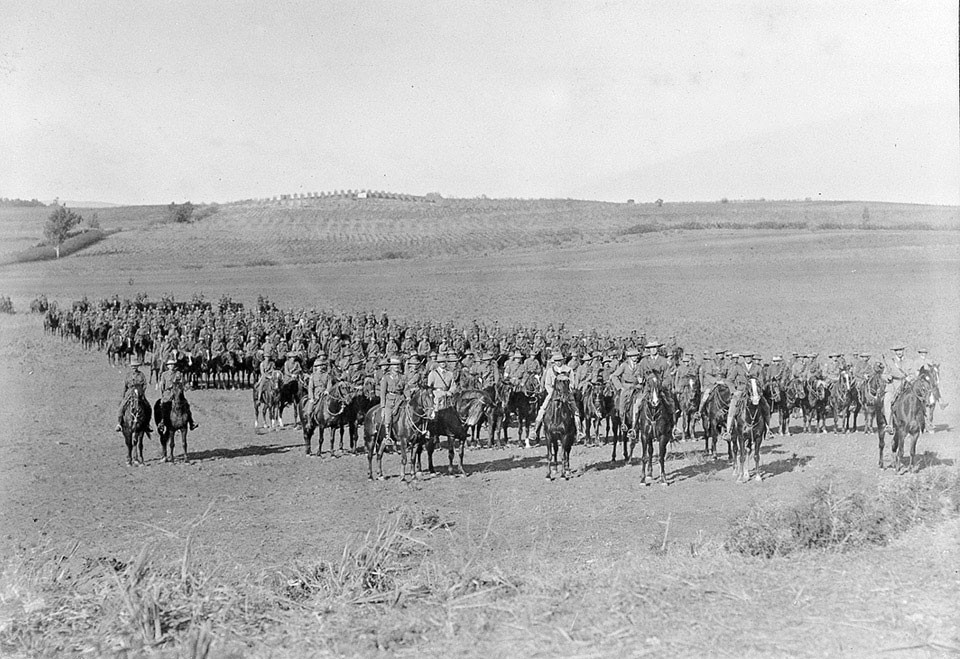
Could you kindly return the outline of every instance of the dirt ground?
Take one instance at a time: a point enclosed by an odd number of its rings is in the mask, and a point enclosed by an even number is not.
[[[639,466],[610,465],[610,447],[575,447],[572,462],[580,475],[567,483],[545,481],[544,448],[467,449],[468,478],[447,477],[445,452],[435,455],[440,474],[409,485],[399,482],[399,457],[385,456],[386,482],[368,482],[363,455],[306,457],[299,431],[255,432],[250,391],[191,391],[188,396],[201,427],[189,436],[191,464],[160,464],[158,439],[147,441],[145,467],[127,468],[121,435],[113,431],[123,375],[108,365],[104,355],[43,334],[39,315],[0,316],[0,556],[11,557],[32,547],[68,547],[78,541],[80,554],[91,557],[128,557],[149,540],[166,556],[175,557],[192,528],[200,566],[219,573],[261,573],[297,560],[337,557],[346,541],[374,527],[380,514],[405,506],[437,514],[463,528],[491,526],[516,546],[575,563],[650,547],[664,540],[681,545],[722,536],[731,518],[756,502],[792,502],[822,477],[831,474],[871,484],[898,476],[878,469],[876,434],[771,436],[764,446],[761,483],[736,485],[727,461],[704,458],[702,441],[674,443],[668,458],[669,487],[641,485]],[[676,236],[550,253],[449,262],[421,260],[340,267],[232,269],[195,273],[144,264],[142,271],[118,274],[97,269],[88,258],[5,270],[5,289],[19,301],[43,291],[62,301],[88,295],[174,292],[184,298],[199,286],[210,298],[226,292],[245,302],[261,291],[283,305],[381,308],[412,317],[526,319],[531,308],[542,323],[557,319],[624,331],[636,325],[664,336],[672,329],[694,347],[843,350],[880,349],[897,339],[926,344],[943,366],[944,399],[954,403],[937,418],[937,431],[920,437],[921,465],[956,465],[960,455],[954,373],[958,359],[960,255],[955,235],[875,236],[862,232],[852,236],[713,236],[707,249],[694,254]]]

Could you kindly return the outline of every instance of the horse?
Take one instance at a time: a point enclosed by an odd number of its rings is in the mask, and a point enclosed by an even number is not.
[[[498,411],[499,406],[497,402],[496,392],[483,389],[467,389],[456,394],[454,398],[458,416],[467,429],[468,437],[473,440],[473,444],[479,446],[480,431],[484,421],[490,425],[490,446],[493,447],[496,434],[496,428],[502,416]],[[501,442],[501,448],[506,443]]]
[[[882,410],[882,402],[885,386],[882,376],[883,366],[878,364],[870,376],[862,380],[857,388],[860,401],[864,412],[865,426],[864,431],[868,433],[874,430],[879,421],[877,410]],[[856,426],[856,411],[854,417],[854,429]]]
[[[302,415],[301,392],[306,388],[300,378],[294,378],[281,383],[279,390],[278,403],[278,411],[277,416],[281,429],[283,425],[282,415],[284,410],[288,405],[292,407],[294,412],[294,425],[302,424]]]
[[[401,481],[407,481],[408,456],[414,462],[413,452],[419,440],[428,433],[427,423],[434,410],[432,392],[425,389],[417,389],[407,398],[401,401],[393,413],[391,435],[394,441],[399,443],[399,452],[401,456]],[[385,447],[385,430],[383,424],[382,407],[378,404],[367,411],[364,417],[364,438],[367,451],[369,480],[373,480],[373,456],[377,456],[378,473],[377,480],[383,480],[382,459]],[[417,471],[413,469],[412,478],[417,479]]]
[[[599,381],[589,382],[584,386],[580,395],[581,406],[581,413],[585,434],[585,440],[587,444],[600,445],[601,425],[606,422],[605,435],[609,436],[612,427],[616,424],[614,428],[614,438],[617,442],[617,432],[619,420],[615,415],[615,401],[612,388],[608,388],[603,382]],[[591,442],[591,429],[595,430],[594,441]]]
[[[539,405],[539,382],[533,373],[528,373],[518,388],[509,391],[507,395],[507,403],[502,424],[501,423],[503,444],[507,439],[507,428],[510,417],[515,414],[517,419],[518,440],[524,440],[526,448],[530,448],[530,433]]]
[[[657,440],[660,471],[659,482],[666,486],[665,460],[668,444],[672,438],[675,421],[673,407],[669,398],[670,393],[661,389],[659,378],[654,372],[646,376],[642,398],[637,410],[636,424],[638,439],[641,445],[641,454],[642,482],[648,486],[653,479],[653,450],[654,440]]]
[[[174,462],[176,434],[179,430],[183,451],[183,463],[189,463],[187,440],[189,426],[186,400],[184,396],[182,383],[176,382],[171,387],[171,400],[165,404],[160,398],[154,404],[154,418],[157,425],[164,462]],[[169,457],[166,451],[169,443]]]
[[[143,453],[143,437],[150,434],[150,407],[145,397],[138,393],[136,395],[128,397],[124,403],[121,415],[121,429],[127,449],[127,465],[131,467],[135,460],[138,465],[144,464]]]
[[[716,448],[717,440],[723,433],[731,397],[730,389],[724,383],[719,383],[713,387],[704,404],[704,410],[701,420],[704,432],[705,446],[705,453],[709,456],[716,457]],[[732,438],[728,443],[728,458],[732,460]]]
[[[555,382],[553,394],[544,411],[543,424],[544,437],[547,449],[547,458],[548,470],[546,478],[553,481],[560,474],[565,479],[570,479],[573,474],[570,467],[570,451],[576,437],[576,424],[575,420],[576,404],[570,389],[570,380],[565,377],[558,377]],[[558,469],[559,455],[561,448],[563,452],[562,463],[562,471],[558,474],[554,474]]]
[[[921,369],[921,374],[925,370],[929,373],[932,386],[931,391],[925,406],[926,410],[926,416],[925,427],[934,430],[934,412],[936,405],[940,400],[939,375],[939,364],[924,365]],[[941,404],[941,409],[946,406]]]
[[[771,377],[765,382],[763,394],[767,401],[771,415],[773,411],[781,409],[784,395],[784,389],[781,381],[777,378]],[[777,427],[773,426],[769,429],[772,433]],[[783,419],[781,417],[781,427]]]
[[[755,468],[755,480],[761,483],[760,464],[760,449],[767,432],[770,412],[768,401],[761,394],[756,379],[750,378],[748,388],[741,400],[739,409],[735,411],[732,422],[731,437],[734,453],[734,475],[738,483],[748,482],[750,478],[750,471],[747,461],[747,453],[753,449]]]
[[[416,463],[419,469],[421,452],[426,448],[428,456],[428,468],[432,474],[434,470],[432,454],[438,444],[439,436],[448,437],[448,446],[449,474],[454,475],[466,475],[464,464],[464,454],[468,432],[468,424],[475,418],[479,418],[490,403],[486,398],[476,396],[478,389],[455,394],[447,406],[435,409],[427,425],[430,432],[416,448]],[[454,457],[458,459],[457,471],[454,471]]]
[[[252,391],[255,416],[255,429],[260,427],[259,422],[262,413],[263,427],[267,429],[268,423],[270,428],[275,430],[277,426],[282,427],[279,411],[279,385],[276,379],[269,377],[264,379],[260,387],[254,386]]]
[[[701,394],[700,385],[698,379],[691,376],[684,379],[680,386],[676,396],[677,407],[680,414],[680,423],[683,440],[694,439],[694,418],[699,409]]]
[[[895,464],[898,474],[902,468],[904,443],[910,439],[910,459],[908,469],[913,472],[917,441],[925,426],[927,410],[927,402],[931,396],[935,385],[933,373],[925,366],[916,379],[905,383],[894,400],[891,409],[891,421],[894,431],[890,450],[896,457]],[[878,423],[879,433],[879,468],[884,469],[883,453],[885,429],[882,423]]]
[[[347,383],[341,382],[333,386],[329,392],[324,392],[313,404],[309,414],[301,414],[304,445],[306,455],[313,455],[312,448],[312,438],[315,431],[319,429],[317,456],[322,456],[323,435],[326,428],[331,428],[331,454],[335,454],[335,429],[340,426],[347,412],[348,400],[352,395],[352,391]],[[305,388],[299,403],[300,410],[306,410],[308,394]],[[341,452],[343,436],[341,429]]]
[[[844,420],[843,432],[846,433],[850,432],[849,421],[850,409],[854,402],[853,392],[854,390],[849,372],[845,370],[840,372],[839,379],[830,384],[828,396],[830,408],[832,409],[834,421],[834,433],[839,435],[841,412]]]
[[[809,432],[811,422],[815,424],[815,429],[822,433],[826,433],[826,409],[828,401],[828,391],[824,380],[814,378],[807,383],[806,390],[806,396],[803,400],[804,431]]]

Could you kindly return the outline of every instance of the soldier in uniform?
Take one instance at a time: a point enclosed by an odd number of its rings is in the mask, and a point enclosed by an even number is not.
[[[625,409],[635,390],[639,387],[641,379],[637,358],[639,354],[636,348],[631,347],[627,349],[624,359],[617,367],[610,376],[610,380],[618,394],[617,406],[621,419],[625,419]]]
[[[679,392],[683,382],[691,378],[695,381],[695,390],[699,391],[699,368],[692,363],[692,359],[689,353],[685,353],[681,360],[681,362],[676,371],[673,386],[674,392]]]
[[[515,388],[521,384],[526,374],[526,369],[522,360],[523,356],[521,351],[517,348],[513,353],[508,361],[504,364],[503,379],[508,386]]]
[[[166,368],[160,379],[161,403],[161,407],[164,424],[168,425],[170,410],[173,398],[174,385],[179,385],[182,393],[184,382],[182,373],[176,369],[176,361],[173,359],[168,359],[165,364]],[[194,421],[192,417],[192,412],[189,404],[184,397],[184,401],[187,412],[187,417],[190,430],[194,430],[199,426]]]
[[[478,389],[487,389],[491,387],[499,387],[501,379],[499,369],[490,352],[484,352],[481,356],[480,360],[475,371],[475,382]]]
[[[539,439],[540,431],[547,404],[551,401],[554,392],[555,382],[558,377],[564,377],[569,378],[570,368],[565,365],[563,354],[557,351],[552,354],[551,362],[544,370],[541,385],[546,392],[546,396],[538,411],[534,427],[534,436]],[[578,440],[584,436],[581,416],[577,405],[573,405]]]
[[[389,360],[388,370],[381,380],[379,386],[379,394],[386,442],[393,443],[392,426],[393,415],[403,399],[403,389],[404,385],[403,378],[400,373],[401,361],[398,356],[392,356]]]
[[[909,368],[904,359],[904,347],[901,343],[891,348],[892,354],[887,356],[884,361],[883,377],[886,383],[883,400],[883,409],[886,434],[893,434],[892,419],[892,404],[908,376]]]
[[[312,413],[313,407],[318,400],[323,396],[329,394],[334,382],[333,376],[330,372],[326,353],[322,351],[318,353],[314,362],[313,369],[308,381],[308,399],[304,411],[304,417],[309,418]]]
[[[130,363],[130,369],[125,377],[123,390],[116,429],[117,433],[122,431],[122,424],[123,412],[127,404],[128,399],[133,398],[138,400],[144,398],[144,394],[147,384],[146,378],[139,368],[142,364],[138,358],[134,357]]]
[[[820,375],[823,381],[829,386],[838,381],[840,377],[842,370],[839,360],[840,354],[838,353],[832,353],[828,355],[830,360],[824,366],[821,371]]]
[[[449,405],[448,400],[458,389],[456,378],[454,373],[447,368],[447,364],[456,363],[456,356],[449,354],[440,360],[440,364],[433,370],[429,373],[427,381],[428,388],[432,390],[434,401],[434,408],[431,417],[435,417],[437,411],[445,408]]]
[[[723,437],[725,439],[729,439],[732,421],[740,402],[746,393],[752,379],[757,380],[757,393],[762,392],[764,385],[760,365],[753,361],[753,353],[745,353],[741,355],[743,361],[735,364],[729,377],[732,389],[732,394],[728,411],[726,426]]]

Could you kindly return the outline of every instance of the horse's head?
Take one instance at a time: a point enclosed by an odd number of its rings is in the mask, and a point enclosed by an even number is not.
[[[751,404],[755,406],[759,404],[761,395],[758,379],[751,376],[748,381],[747,391],[749,395],[749,400]]]
[[[432,416],[434,410],[434,399],[431,391],[423,388],[418,388],[408,399],[408,404],[413,415],[420,418]]]
[[[659,376],[655,373],[651,373],[644,379],[644,390],[648,398],[654,406],[658,406],[660,403],[660,381]]]
[[[569,377],[565,375],[557,378],[554,384],[554,396],[559,400],[568,400],[571,396],[570,382]]]

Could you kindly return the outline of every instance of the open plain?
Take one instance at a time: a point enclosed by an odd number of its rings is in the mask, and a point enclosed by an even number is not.
[[[732,524],[752,511],[799,505],[819,483],[879,494],[911,479],[956,471],[960,453],[960,230],[957,209],[937,208],[936,230],[897,229],[918,217],[872,211],[890,225],[882,231],[857,228],[862,203],[847,209],[848,223],[808,206],[807,228],[724,227],[704,204],[694,229],[687,219],[657,219],[665,230],[647,233],[625,231],[649,219],[593,212],[604,221],[577,225],[578,206],[560,215],[515,203],[539,224],[501,207],[495,220],[425,220],[420,234],[392,229],[389,209],[353,220],[338,209],[321,233],[307,231],[302,215],[227,208],[187,228],[156,223],[161,214],[125,223],[121,208],[101,212],[121,233],[61,261],[2,266],[0,292],[12,296],[19,314],[0,318],[0,529],[0,552],[8,564],[0,588],[0,651],[11,654],[132,652],[173,656],[208,643],[214,656],[331,654],[436,656],[851,655],[925,656],[960,651],[960,532],[956,519],[916,527],[875,547],[811,550],[769,559],[744,556],[723,548]],[[113,428],[123,377],[103,355],[43,333],[41,317],[23,312],[40,292],[61,301],[141,293],[187,299],[200,292],[212,301],[224,294],[249,305],[261,294],[280,306],[372,311],[413,319],[535,324],[676,336],[687,350],[713,349],[881,353],[895,341],[928,348],[941,367],[944,410],[937,410],[935,430],[920,437],[921,471],[916,477],[878,470],[876,434],[799,434],[768,437],[762,459],[763,483],[735,484],[728,462],[704,458],[702,441],[673,443],[668,459],[669,487],[643,487],[636,467],[610,464],[610,446],[574,448],[575,480],[549,483],[542,448],[468,449],[466,479],[445,476],[445,451],[438,452],[439,474],[412,484],[400,483],[398,457],[388,453],[384,463],[393,478],[370,483],[363,456],[305,458],[298,430],[256,433],[249,390],[188,392],[201,428],[189,436],[192,464],[161,464],[154,439],[144,468],[125,467],[122,441]],[[131,584],[112,591],[103,583],[124,584],[143,547],[149,548],[142,578],[157,605],[161,634],[145,641]],[[386,556],[367,571],[381,581],[355,591],[345,587],[344,566],[361,564],[362,548],[380,547]],[[87,597],[101,607],[77,614],[63,595],[72,578],[74,599]],[[56,622],[71,610],[71,624]]]

